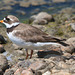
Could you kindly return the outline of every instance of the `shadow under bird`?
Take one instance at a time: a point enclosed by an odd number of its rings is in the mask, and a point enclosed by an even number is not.
[[[37,49],[41,50],[42,49],[46,49],[49,45],[54,44],[59,44],[57,45],[61,44],[65,46],[66,46],[68,45],[61,40],[57,38],[50,36],[44,32],[37,28],[33,26],[26,24],[20,22],[18,18],[12,15],[9,15],[7,16],[2,20],[0,22],[1,23],[5,24],[7,30],[7,34],[10,40],[17,45],[26,49],[26,60],[28,58],[29,54],[28,53],[28,49],[31,49],[31,53],[30,58],[32,58],[33,50]]]

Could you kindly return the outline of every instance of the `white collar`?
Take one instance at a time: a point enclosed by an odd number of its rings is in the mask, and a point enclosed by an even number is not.
[[[17,26],[17,25],[21,23],[19,22],[17,22],[10,24],[4,22],[2,23],[6,25],[6,28],[11,28],[13,26]]]

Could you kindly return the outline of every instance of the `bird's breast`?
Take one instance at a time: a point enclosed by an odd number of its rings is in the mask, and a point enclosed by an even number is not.
[[[9,32],[11,33],[7,33],[8,36],[11,41],[16,44],[20,46],[23,44],[25,44],[25,41],[18,37],[14,35],[14,32]]]

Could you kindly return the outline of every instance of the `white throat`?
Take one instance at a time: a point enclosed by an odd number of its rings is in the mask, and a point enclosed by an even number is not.
[[[19,22],[17,22],[10,24],[4,22],[2,23],[6,25],[6,28],[11,28],[13,26],[17,26],[17,25],[21,23]]]

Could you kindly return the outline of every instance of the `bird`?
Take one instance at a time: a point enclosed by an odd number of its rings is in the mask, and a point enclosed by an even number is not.
[[[21,23],[17,17],[12,15],[7,15],[6,18],[5,16],[3,20],[0,20],[0,24],[1,23],[5,24],[6,28],[6,33],[10,40],[15,44],[25,49],[26,49],[26,58],[27,60],[29,56],[28,51],[28,49],[32,49],[31,50],[30,60],[32,58],[33,50],[38,49],[48,48],[46,47],[49,46],[51,44],[61,44],[65,46],[67,46],[67,44],[65,44],[62,40],[55,37],[51,36],[39,29],[31,25],[27,24]]]

